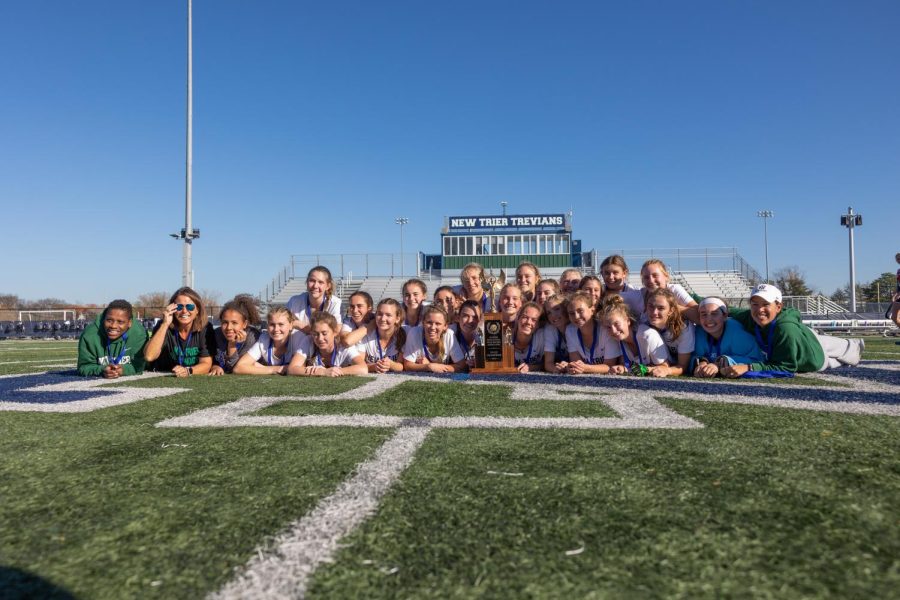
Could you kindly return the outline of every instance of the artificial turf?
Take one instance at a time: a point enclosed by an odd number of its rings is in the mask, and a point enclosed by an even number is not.
[[[450,597],[836,597],[892,597],[900,587],[900,523],[895,510],[900,497],[900,419],[841,415],[671,400],[667,405],[706,424],[706,429],[686,431],[440,431],[433,432],[402,482],[384,501],[378,515],[351,535],[335,563],[318,571],[309,597],[337,598]]]
[[[314,506],[318,499],[328,494],[384,441],[390,432],[377,429],[159,429],[154,426],[160,419],[246,396],[242,387],[222,378],[197,378],[189,382],[169,378],[132,383],[136,385],[176,384],[190,388],[191,392],[83,414],[52,414],[0,412],[0,472],[3,502],[0,511],[0,561],[9,577],[0,581],[0,597],[29,597],[38,583],[26,578],[21,596],[12,587],[15,572],[33,573],[80,598],[198,597],[229,580],[257,545]]]
[[[374,517],[343,541],[335,563],[318,569],[309,597],[681,597],[714,596],[793,597],[891,597],[900,586],[900,419],[665,399],[668,407],[705,425],[696,430],[433,430]],[[226,583],[258,547],[329,494],[392,433],[384,429],[243,427],[224,429],[160,429],[157,422],[249,396],[332,395],[364,384],[364,378],[204,377],[115,381],[116,386],[184,388],[184,393],[81,414],[0,413],[0,597],[91,597],[200,597]],[[341,412],[411,415],[609,416],[612,412],[598,401],[512,401],[505,386],[407,382],[372,400],[282,402],[262,411],[266,414],[333,414]],[[50,356],[31,345],[0,344],[0,357]],[[870,339],[866,350],[898,357],[900,349],[891,339]],[[765,385],[767,397],[776,394],[780,381]],[[74,360],[75,345],[58,350]]]
[[[496,385],[461,385],[419,382],[406,382],[373,399],[361,400],[344,400],[321,402],[283,402],[254,413],[258,415],[369,414],[395,415],[417,417],[458,416],[577,417],[612,417],[617,414],[599,400],[602,396],[597,394],[597,401],[573,401],[510,400],[510,386]]]

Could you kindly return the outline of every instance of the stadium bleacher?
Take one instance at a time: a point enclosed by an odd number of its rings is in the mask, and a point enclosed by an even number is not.
[[[704,297],[714,295],[729,300],[746,299],[749,295],[751,286],[738,271],[711,271],[705,272],[683,271],[672,273],[673,282],[680,284],[688,291]],[[352,293],[359,290],[369,293],[376,304],[384,297],[402,298],[401,286],[409,277],[373,276],[344,282],[336,281],[336,288],[344,306]],[[296,277],[289,280],[279,292],[269,300],[268,304],[284,304],[294,295],[305,292],[305,278]],[[460,282],[457,273],[453,275],[424,277],[430,296],[435,289],[444,285],[457,286]],[[640,273],[631,272],[628,278],[629,284],[637,289],[641,287]],[[507,273],[507,281],[514,281],[513,273]],[[559,274],[551,274],[555,279]]]
[[[87,325],[87,321],[71,321],[56,320],[52,321],[37,321],[33,322],[11,321],[0,321],[0,335],[4,338],[29,339],[77,339]]]

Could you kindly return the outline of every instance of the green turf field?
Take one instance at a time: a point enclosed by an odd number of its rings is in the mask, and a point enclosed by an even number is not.
[[[377,500],[372,513],[334,540],[328,561],[312,562],[307,579],[292,585],[295,568],[271,575],[273,581],[301,587],[309,598],[364,598],[778,597],[889,598],[900,586],[900,418],[894,412],[900,401],[895,374],[900,366],[900,348],[893,339],[869,338],[865,358],[880,362],[855,371],[873,378],[809,378],[710,388],[625,389],[579,387],[579,378],[558,379],[570,387],[554,393],[554,384],[493,385],[414,379],[380,390],[377,379],[304,380],[273,377],[153,378],[119,382],[114,387],[140,391],[179,390],[175,394],[68,414],[0,409],[0,597],[197,598],[223,590],[227,598],[246,588],[230,587],[280,550],[281,537],[304,518],[323,530],[353,511],[353,503],[327,504],[349,482],[365,487],[371,482],[358,475],[360,463],[377,464],[382,451],[404,431],[421,433],[420,445],[406,450],[410,462]],[[18,375],[74,366],[75,342],[0,341],[0,375]],[[15,385],[58,385],[34,396],[45,410],[57,393],[63,406],[107,398],[78,379],[0,377],[0,405],[29,398]],[[649,417],[637,415],[631,428],[600,428],[622,419],[623,406],[661,407]],[[875,412],[865,415],[841,400],[865,394]],[[793,398],[821,399],[823,410],[802,410],[790,404]],[[741,394],[763,402],[785,400],[781,406],[735,402]],[[316,520],[319,506],[335,506],[324,520]],[[334,416],[358,420],[333,426],[327,419]],[[573,429],[581,422],[596,423],[597,428]],[[475,426],[453,420],[472,416]]]

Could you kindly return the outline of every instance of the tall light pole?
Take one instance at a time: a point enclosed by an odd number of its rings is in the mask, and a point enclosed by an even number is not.
[[[862,226],[862,215],[858,214],[854,214],[852,207],[848,207],[848,213],[841,216],[841,225],[848,228],[849,238],[850,281],[850,304],[849,308],[851,312],[856,312],[856,294],[855,271],[855,259],[854,238],[853,231],[856,226]]]
[[[764,210],[760,211],[757,211],[757,216],[764,219],[764,238],[765,252],[766,274],[766,283],[769,283],[769,266],[768,253],[767,230],[767,220],[774,217],[774,212],[770,210]]]
[[[400,274],[402,278],[404,270],[403,247],[403,226],[409,223],[408,218],[404,217],[399,217],[395,219],[395,223],[400,226],[400,270]]]
[[[192,241],[200,237],[200,231],[192,229],[192,0],[187,1],[187,64],[186,135],[185,225],[179,234],[169,234],[176,239],[183,239],[183,263],[182,286],[193,287],[192,250]]]
[[[507,208],[508,202],[506,201],[500,201],[500,205],[502,210],[502,215],[506,217],[507,212]]]

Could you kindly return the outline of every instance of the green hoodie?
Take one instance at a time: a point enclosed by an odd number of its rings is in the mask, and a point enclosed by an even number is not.
[[[143,354],[143,348],[147,340],[146,330],[139,320],[132,318],[132,325],[126,334],[111,343],[107,349],[108,340],[103,323],[105,311],[86,327],[79,340],[77,369],[81,376],[97,376],[102,375],[104,367],[111,363],[110,354],[114,361],[122,351],[124,345],[126,350],[119,363],[123,368],[123,375],[133,375],[143,373],[145,366],[145,360]],[[122,340],[126,335],[128,340]]]
[[[818,372],[825,363],[825,356],[821,345],[811,330],[801,322],[800,313],[794,308],[783,308],[776,318],[770,354],[766,358],[766,362],[751,362],[751,371],[776,370],[794,372]],[[753,335],[759,330],[757,341],[762,340],[761,349],[764,353],[770,344],[768,337],[769,326],[760,327],[753,321],[749,308],[731,308],[728,315],[739,321],[746,331]]]

